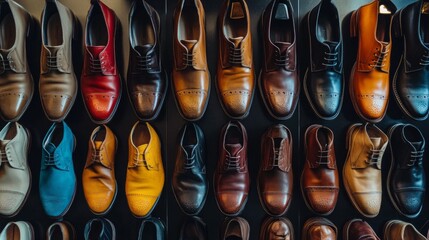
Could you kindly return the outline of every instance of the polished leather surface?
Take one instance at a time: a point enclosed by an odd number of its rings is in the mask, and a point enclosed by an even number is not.
[[[136,114],[141,120],[151,120],[156,119],[161,109],[167,90],[167,83],[166,74],[161,63],[161,26],[160,17],[156,10],[144,0],[133,1],[129,16],[129,27],[130,49],[127,84],[128,94]]]
[[[164,225],[160,219],[152,217],[149,218],[144,220],[143,220],[140,226],[138,238],[138,240],[143,240],[149,238],[148,235],[147,225],[152,225],[151,230],[155,228],[155,232],[153,234],[154,237],[149,239],[162,240],[166,239],[165,238],[165,229]]]
[[[426,14],[421,13],[423,1],[418,1],[409,5],[395,14],[392,23],[392,28],[396,37],[400,39],[398,45],[402,51],[402,56],[394,77],[392,86],[396,101],[403,112],[410,117],[417,120],[422,120],[426,119],[429,113],[429,40],[427,37],[427,31],[429,24],[429,19]]]
[[[84,233],[84,239],[87,240],[94,240],[92,239],[101,240],[116,240],[116,232],[114,224],[109,220],[105,218],[96,218],[88,221],[85,226]]]
[[[221,212],[227,215],[234,216],[239,214],[244,208],[247,201],[250,185],[250,180],[248,168],[247,149],[247,133],[245,128],[239,121],[229,121],[223,128],[220,135],[219,146],[219,156],[216,168],[214,174],[214,190],[216,201]]]
[[[185,214],[192,215],[198,214],[204,206],[208,191],[208,181],[206,177],[206,166],[205,162],[206,158],[206,149],[204,135],[200,127],[193,123],[187,123],[181,130],[178,136],[177,151],[176,156],[175,169],[172,178],[172,186],[174,195],[179,206]]]
[[[46,234],[46,240],[75,240],[76,238],[74,227],[68,222],[55,222],[48,227]]]
[[[409,124],[397,124],[392,127],[389,132],[391,155],[391,166],[389,172],[387,185],[390,199],[398,212],[408,217],[416,217],[420,212],[423,206],[424,199],[426,188],[426,176],[423,167],[423,158],[425,147],[425,139],[419,129],[413,125]]]
[[[293,240],[295,239],[294,234],[294,229],[292,224],[289,219],[283,218],[284,217],[277,218],[269,217],[262,223],[261,227],[259,240],[278,240],[282,239],[287,240]]]
[[[305,240],[336,240],[338,236],[337,228],[332,222],[325,218],[321,218],[315,217],[316,218],[311,218],[307,220],[304,224],[303,230],[302,233],[302,239]]]
[[[343,70],[343,48],[341,32],[341,28],[338,11],[335,5],[330,1],[322,1],[307,14],[307,31],[310,49],[309,64],[304,81],[304,87],[307,99],[316,115],[323,119],[330,120],[336,118],[340,111],[343,98],[344,87]]]
[[[364,216],[370,218],[376,217],[379,213],[381,207],[382,193],[382,175],[381,168],[383,155],[388,143],[388,137],[378,128],[374,125],[368,123],[364,124],[357,123],[350,126],[347,133],[346,145],[348,150],[347,157],[343,169],[343,183],[350,199],[355,208]]]
[[[295,110],[298,102],[300,85],[297,69],[296,48],[296,35],[293,6],[289,0],[273,0],[266,8],[262,16],[262,31],[264,51],[264,59],[259,78],[259,83],[261,94],[268,111],[274,118],[283,120],[291,117]]]
[[[115,199],[117,191],[117,185],[115,175],[115,156],[117,148],[117,142],[116,137],[112,131],[105,125],[103,125],[95,128],[90,137],[85,166],[82,175],[82,182],[84,195],[90,209],[93,213],[99,215],[104,214],[109,211]]]
[[[271,127],[266,131],[262,137],[261,144],[261,153],[262,153],[258,176],[258,192],[261,203],[266,212],[271,215],[277,216],[285,214],[291,203],[293,194],[293,180],[292,157],[292,135],[289,129],[283,125],[279,124]]]
[[[60,218],[66,214],[72,203],[75,195],[76,187],[76,178],[73,163],[73,154],[76,143],[75,142],[75,138],[71,130],[65,122],[60,122],[58,123],[53,123],[44,137],[42,144],[42,156],[39,183],[39,189],[41,204],[47,216],[54,218]]]
[[[76,19],[71,10],[56,0],[54,1],[47,1],[41,17],[41,29],[42,41],[40,67],[39,91],[43,109],[48,119],[52,121],[62,121],[67,115],[72,107],[76,97],[78,88],[78,84],[74,70],[72,56],[73,49],[72,48],[73,41],[72,40],[75,36],[79,23]]]
[[[321,215],[328,215],[334,210],[338,199],[339,187],[339,177],[337,168],[334,144],[334,134],[330,128],[319,125],[311,125],[307,130],[305,134],[305,151],[306,157],[301,178],[301,188],[306,205],[314,212]]]
[[[210,91],[210,75],[207,63],[206,48],[205,13],[203,5],[200,0],[179,0],[174,13],[173,26],[173,52],[174,60],[172,72],[172,87],[178,109],[183,118],[187,120],[194,121],[200,119],[204,114],[207,107]]]
[[[356,113],[364,120],[372,122],[380,122],[386,113],[389,96],[389,81],[390,59],[391,44],[390,27],[391,18],[397,9],[391,1],[384,5],[391,11],[391,14],[379,14],[379,8],[380,2],[377,0],[374,1],[361,7],[352,13],[350,23],[351,37],[357,37],[358,44],[357,57],[351,73],[349,87],[351,99]]]
[[[216,83],[219,99],[224,111],[229,117],[237,119],[245,118],[249,113],[254,93],[255,85],[255,80],[253,62],[251,25],[250,24],[251,20],[245,0],[225,0],[219,12],[218,27],[219,44]]]
[[[33,229],[32,225],[28,222],[22,221],[17,221],[15,222],[10,222],[6,224],[6,225],[0,234],[0,240],[32,240],[36,239],[34,235]]]
[[[191,217],[186,220],[182,226],[180,231],[179,240],[208,240],[208,236],[207,232],[206,225],[202,219],[198,217]]]
[[[360,219],[352,219],[345,224],[343,230],[343,239],[346,240],[380,240],[380,239],[369,224],[366,222]]]
[[[30,193],[31,184],[32,180],[31,173],[27,158],[30,148],[30,135],[27,129],[18,123],[8,123],[0,132],[0,150],[1,154],[0,173],[0,183],[1,187],[0,194],[0,214],[6,217],[11,217],[19,213],[19,212],[25,203],[27,198]]]
[[[133,127],[130,133],[128,142],[129,148],[129,152],[125,187],[125,191],[128,205],[133,215],[137,217],[148,217],[155,207],[162,192],[165,179],[164,170],[161,153],[161,142],[156,132],[148,122],[136,122]]]
[[[121,92],[121,81],[118,69],[116,63],[116,54],[115,41],[117,29],[117,20],[114,11],[98,0],[91,1],[91,6],[88,12],[85,29],[84,50],[84,59],[81,80],[81,87],[84,103],[87,110],[92,121],[98,124],[103,124],[109,122],[114,115],[120,100]]]
[[[246,219],[239,217],[233,217],[235,218],[227,219],[224,221],[221,233],[221,240],[249,240],[250,236],[250,228],[249,224]]]
[[[392,220],[387,222],[384,228],[384,240],[411,240],[409,239],[418,240],[426,240],[426,238],[411,224],[403,221],[397,220]]]
[[[2,31],[16,34],[1,34],[0,39],[0,117],[5,121],[18,121],[24,113],[29,105],[33,95],[34,89],[34,83],[27,60],[27,38],[30,32],[31,25],[33,20],[29,13],[19,4],[12,0],[1,2],[0,7],[2,10],[0,16],[0,28]]]

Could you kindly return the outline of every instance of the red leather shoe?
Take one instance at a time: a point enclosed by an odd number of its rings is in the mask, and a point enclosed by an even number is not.
[[[114,11],[98,0],[92,0],[90,8],[88,12],[85,30],[84,61],[81,79],[81,89],[84,103],[92,121],[98,124],[104,124],[110,121],[114,114],[120,101],[121,93],[121,81],[118,69],[116,63],[115,40],[117,21]]]

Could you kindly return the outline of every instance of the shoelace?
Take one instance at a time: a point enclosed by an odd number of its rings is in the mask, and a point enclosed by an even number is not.
[[[92,153],[92,161],[94,162],[101,163],[102,158],[101,153],[101,148],[100,150],[96,150],[93,152]]]
[[[50,165],[56,165],[56,161],[55,156],[56,155],[52,154],[47,153],[47,155],[45,159],[45,165],[49,166]]]
[[[184,52],[183,55],[183,60],[186,68],[187,67],[194,67],[195,63],[195,57],[193,53],[194,52],[188,53],[189,52]]]
[[[91,58],[90,56],[90,62],[89,67],[91,72],[95,73],[99,73],[102,72],[101,65],[102,64],[100,60],[99,59]]]
[[[241,47],[237,48],[230,46],[229,55],[229,63],[233,65],[236,64],[242,64],[243,60],[243,55],[244,51]]]
[[[149,64],[151,60],[151,56],[150,55],[146,55],[144,56],[137,56],[137,64],[136,69],[140,71],[147,71],[151,69],[151,66],[150,68]]]
[[[5,71],[9,71],[12,70],[10,66],[10,63],[14,62],[12,61],[14,60],[4,59],[0,59],[1,66],[3,66],[3,70]]]
[[[188,169],[187,170],[194,168],[195,159],[195,155],[191,155],[190,157],[186,157],[186,161],[184,163],[184,169]]]
[[[274,151],[273,161],[272,166],[274,167],[278,167],[279,165],[280,150],[279,148],[275,148]]]
[[[226,158],[225,164],[225,168],[228,170],[232,170],[239,171],[243,168],[241,167],[240,166],[240,156],[231,156],[227,155]]]
[[[421,164],[421,163],[423,159],[424,150],[421,150],[417,151],[411,151],[409,162],[409,163],[406,165],[410,167],[415,165],[416,161],[418,163],[416,164]]]
[[[378,166],[384,151],[383,150],[371,149],[369,155],[370,153],[369,159],[365,162],[369,165],[374,165]]]
[[[322,165],[322,164],[327,165],[330,163],[329,159],[330,155],[329,153],[329,149],[327,150],[319,150],[318,153],[318,161],[316,161],[317,164]]]
[[[425,66],[429,65],[429,51],[425,51],[422,56],[420,60],[420,63],[419,64],[423,66]]]
[[[50,70],[57,70],[59,65],[58,64],[57,57],[55,56],[50,56],[48,53],[47,58],[47,68]]]
[[[1,163],[6,163],[8,162],[7,155],[5,151],[0,150],[0,157]]]
[[[322,62],[322,65],[329,67],[333,67],[337,65],[338,63],[338,52],[336,51],[332,51],[334,52],[324,52],[324,62]]]
[[[281,54],[277,52],[275,52],[275,62],[274,62],[276,66],[282,67],[286,66],[289,62],[290,56],[290,52],[288,49],[285,54]]]
[[[137,166],[141,166],[141,162],[148,170],[149,168],[149,170],[153,168],[146,160],[144,156],[144,153],[135,152],[134,162],[134,166],[137,167]],[[139,159],[139,157],[141,154],[141,159]]]
[[[381,68],[385,66],[385,61],[388,55],[389,51],[390,50],[384,50],[376,48],[376,53],[374,53],[374,54],[375,59],[371,62],[374,64],[369,64],[369,66],[374,67]]]

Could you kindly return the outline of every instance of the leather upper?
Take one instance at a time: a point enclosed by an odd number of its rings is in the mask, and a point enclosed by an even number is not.
[[[179,240],[195,239],[202,240],[207,240],[208,236],[207,232],[206,225],[201,218],[197,217],[191,217],[186,220],[182,226],[180,231]]]
[[[290,240],[294,240],[294,231],[292,223],[287,219],[285,218],[274,218],[270,217],[265,220],[262,225],[261,228],[260,240],[277,240],[281,239]]]
[[[223,225],[223,229],[221,233],[221,240],[236,239],[249,240],[250,236],[250,227],[248,221],[243,218],[239,217],[235,217],[230,219],[225,220],[225,221]]]
[[[139,231],[138,240],[142,240],[147,238],[147,228],[144,228],[148,225],[153,225],[154,229],[155,229],[155,234],[154,232],[153,237],[154,235],[156,240],[164,240],[165,238],[165,229],[164,225],[160,219],[152,217],[149,218],[144,220],[143,220],[140,226]],[[149,229],[153,229],[153,228],[149,228]]]
[[[392,220],[388,222],[387,222],[384,229],[384,239],[389,240],[406,240],[410,239],[421,240],[425,240],[426,238],[411,224],[403,221],[397,220]]]
[[[258,177],[258,192],[265,210],[272,215],[283,215],[287,210],[290,205],[292,199],[293,187],[292,154],[292,136],[290,131],[286,126],[278,124],[273,126],[266,131],[262,137],[261,150],[262,154]]]
[[[55,240],[59,239],[66,240],[74,240],[76,236],[75,237],[75,232],[74,228],[70,223],[66,222],[56,222],[52,224],[51,224],[47,230],[46,233],[46,239],[49,240]]]
[[[343,235],[347,237],[346,239],[353,240],[380,240],[380,239],[369,224],[366,222],[362,220],[358,219],[354,219],[349,222],[345,226]]]
[[[338,236],[337,228],[336,227],[332,222],[327,219],[323,218],[319,218],[315,217],[316,218],[311,218],[306,221],[304,225],[303,232],[303,239],[314,240],[336,240]]]
[[[90,220],[85,224],[84,233],[84,240],[101,239],[116,240],[116,232],[115,227],[111,221],[105,218],[95,218]]]
[[[117,142],[116,137],[114,134],[105,124],[96,128],[92,133],[89,141],[85,167],[82,174],[82,183],[85,197],[91,211],[97,214],[102,214],[108,211],[112,205],[117,191],[117,187],[115,175],[115,155],[117,148]]]
[[[245,128],[239,121],[229,121],[223,128],[221,132],[219,146],[219,156],[214,175],[214,188],[216,200],[221,212],[227,215],[236,215],[240,213],[244,207],[247,199],[250,186],[250,182],[247,159],[247,133]]]
[[[10,222],[6,224],[6,225],[0,234],[0,240],[19,240],[23,239],[28,240],[34,240],[35,238],[34,234],[33,233],[33,228],[29,222],[21,221],[18,221],[14,222]],[[10,236],[17,236],[12,239],[11,239]]]

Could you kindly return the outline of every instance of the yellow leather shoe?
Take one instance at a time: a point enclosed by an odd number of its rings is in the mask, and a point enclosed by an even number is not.
[[[91,211],[95,214],[99,215],[107,213],[110,209],[115,199],[117,191],[117,186],[115,176],[114,161],[117,148],[117,143],[116,136],[107,126],[103,125],[95,128],[90,137],[86,163],[82,176],[82,181],[85,198]]]
[[[165,175],[162,161],[160,140],[156,132],[149,123],[141,122],[137,122],[132,128],[129,139],[129,152],[125,191],[129,207],[133,215],[137,217],[146,217],[153,211],[160,196],[164,185]]]

